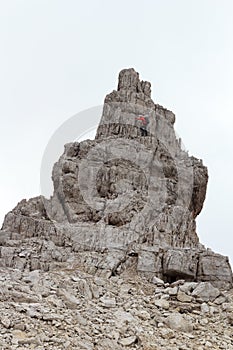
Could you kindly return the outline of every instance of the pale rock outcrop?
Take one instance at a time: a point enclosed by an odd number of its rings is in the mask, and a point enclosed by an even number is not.
[[[64,262],[85,264],[86,271],[97,276],[109,276],[121,274],[126,270],[133,269],[150,280],[155,276],[169,283],[181,279],[188,281],[208,281],[217,287],[224,287],[228,288],[232,286],[232,272],[227,258],[206,249],[199,241],[196,231],[195,219],[202,209],[205,197],[208,178],[207,169],[199,159],[190,156],[181,146],[181,140],[177,138],[174,129],[175,117],[174,113],[153,102],[151,98],[151,84],[146,81],[140,81],[138,73],[133,68],[122,70],[119,75],[118,89],[106,96],[102,115],[95,139],[67,144],[63,154],[54,166],[53,173],[54,192],[49,201],[41,196],[28,200],[21,201],[5,218],[0,236],[0,265],[21,270],[50,270]],[[148,122],[146,129],[142,124],[141,116],[147,117]]]

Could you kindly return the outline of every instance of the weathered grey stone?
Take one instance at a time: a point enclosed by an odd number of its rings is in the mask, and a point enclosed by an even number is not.
[[[79,341],[78,340],[77,347],[78,345],[78,349],[87,350],[93,350],[94,348],[94,347],[93,343],[87,340],[83,339]]]
[[[212,301],[217,298],[220,294],[220,291],[211,284],[212,283],[206,282],[201,282],[194,290],[192,293],[192,296],[202,299],[204,301]]]
[[[166,293],[170,295],[170,296],[174,296],[177,295],[178,291],[178,287],[176,286],[174,287],[166,287],[168,288],[164,289],[164,293]]]
[[[91,300],[93,296],[92,291],[89,285],[88,286],[88,282],[84,279],[78,279],[74,282],[76,282],[77,286],[78,289],[80,294],[86,298],[89,298],[87,299]]]
[[[164,299],[156,299],[154,302],[155,305],[160,308],[167,310],[169,309],[169,301],[168,301]]]
[[[169,286],[173,287],[177,286],[181,286],[185,284],[185,280],[183,279],[179,280],[178,280],[170,284],[172,285]]]
[[[23,280],[25,282],[29,283],[34,284],[38,283],[40,277],[39,270],[35,270],[30,272],[29,273],[24,275]]]
[[[169,327],[174,330],[188,333],[193,331],[193,325],[180,314],[178,313],[174,313],[170,315],[169,315],[165,321],[168,327]]]
[[[210,309],[207,303],[202,303],[201,306],[201,312],[204,313],[209,313]]]
[[[163,286],[165,283],[163,280],[155,276],[154,275],[151,282],[154,284],[158,285],[159,286]]]
[[[199,281],[209,281],[217,287],[223,287],[227,288],[232,285],[232,273],[229,262],[229,259],[226,257],[208,250],[208,251],[201,253],[199,259],[199,264],[197,276]]]
[[[188,295],[180,290],[179,290],[177,294],[177,300],[181,302],[190,302],[192,301],[192,297]]]
[[[222,306],[222,308],[224,311],[231,312],[233,313],[233,303],[223,303]]]
[[[129,337],[120,339],[119,342],[121,345],[125,346],[129,346],[133,344],[137,341],[137,337],[135,336],[131,336]]]
[[[151,317],[149,312],[145,310],[141,310],[141,311],[137,313],[137,315],[140,319],[145,320],[150,320]]]
[[[220,305],[226,302],[226,300],[225,296],[221,295],[217,297],[214,301],[215,304]]]
[[[105,297],[101,297],[100,300],[104,307],[105,306],[107,308],[111,308],[116,306],[116,302],[115,298],[111,298],[107,297],[103,296]]]
[[[63,289],[59,289],[58,294],[59,292],[59,296],[61,296],[63,300],[67,307],[71,308],[72,309],[76,309],[79,304],[80,304],[80,300],[76,298],[73,294],[69,293],[67,290]]]
[[[11,326],[11,321],[8,317],[4,316],[1,316],[0,321],[2,325],[6,328],[10,328]]]
[[[196,282],[188,282],[184,283],[181,287],[180,285],[179,290],[187,294],[191,293],[197,286],[199,284]]]
[[[116,319],[116,323],[121,327],[126,324],[137,321],[135,319],[130,312],[127,312],[123,310],[120,309],[116,311],[114,315]]]

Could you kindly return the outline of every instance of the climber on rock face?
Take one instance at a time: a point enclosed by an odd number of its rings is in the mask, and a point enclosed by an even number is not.
[[[145,116],[141,115],[137,117],[136,118],[136,119],[141,121],[141,125],[140,129],[141,133],[141,136],[146,136],[148,135],[147,126],[149,123],[149,121],[148,116]]]

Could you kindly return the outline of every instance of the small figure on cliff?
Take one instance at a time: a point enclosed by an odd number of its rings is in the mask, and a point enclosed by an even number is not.
[[[140,120],[141,122],[140,130],[141,132],[141,136],[147,136],[148,134],[147,127],[149,123],[149,119],[147,115],[143,116],[144,115],[141,115],[137,117],[136,120]]]

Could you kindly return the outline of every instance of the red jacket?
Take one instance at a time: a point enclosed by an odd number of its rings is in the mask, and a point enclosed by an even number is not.
[[[135,118],[138,120],[141,120],[143,125],[145,125],[145,127],[148,123],[147,117],[146,119],[144,116],[140,116],[140,117]]]

